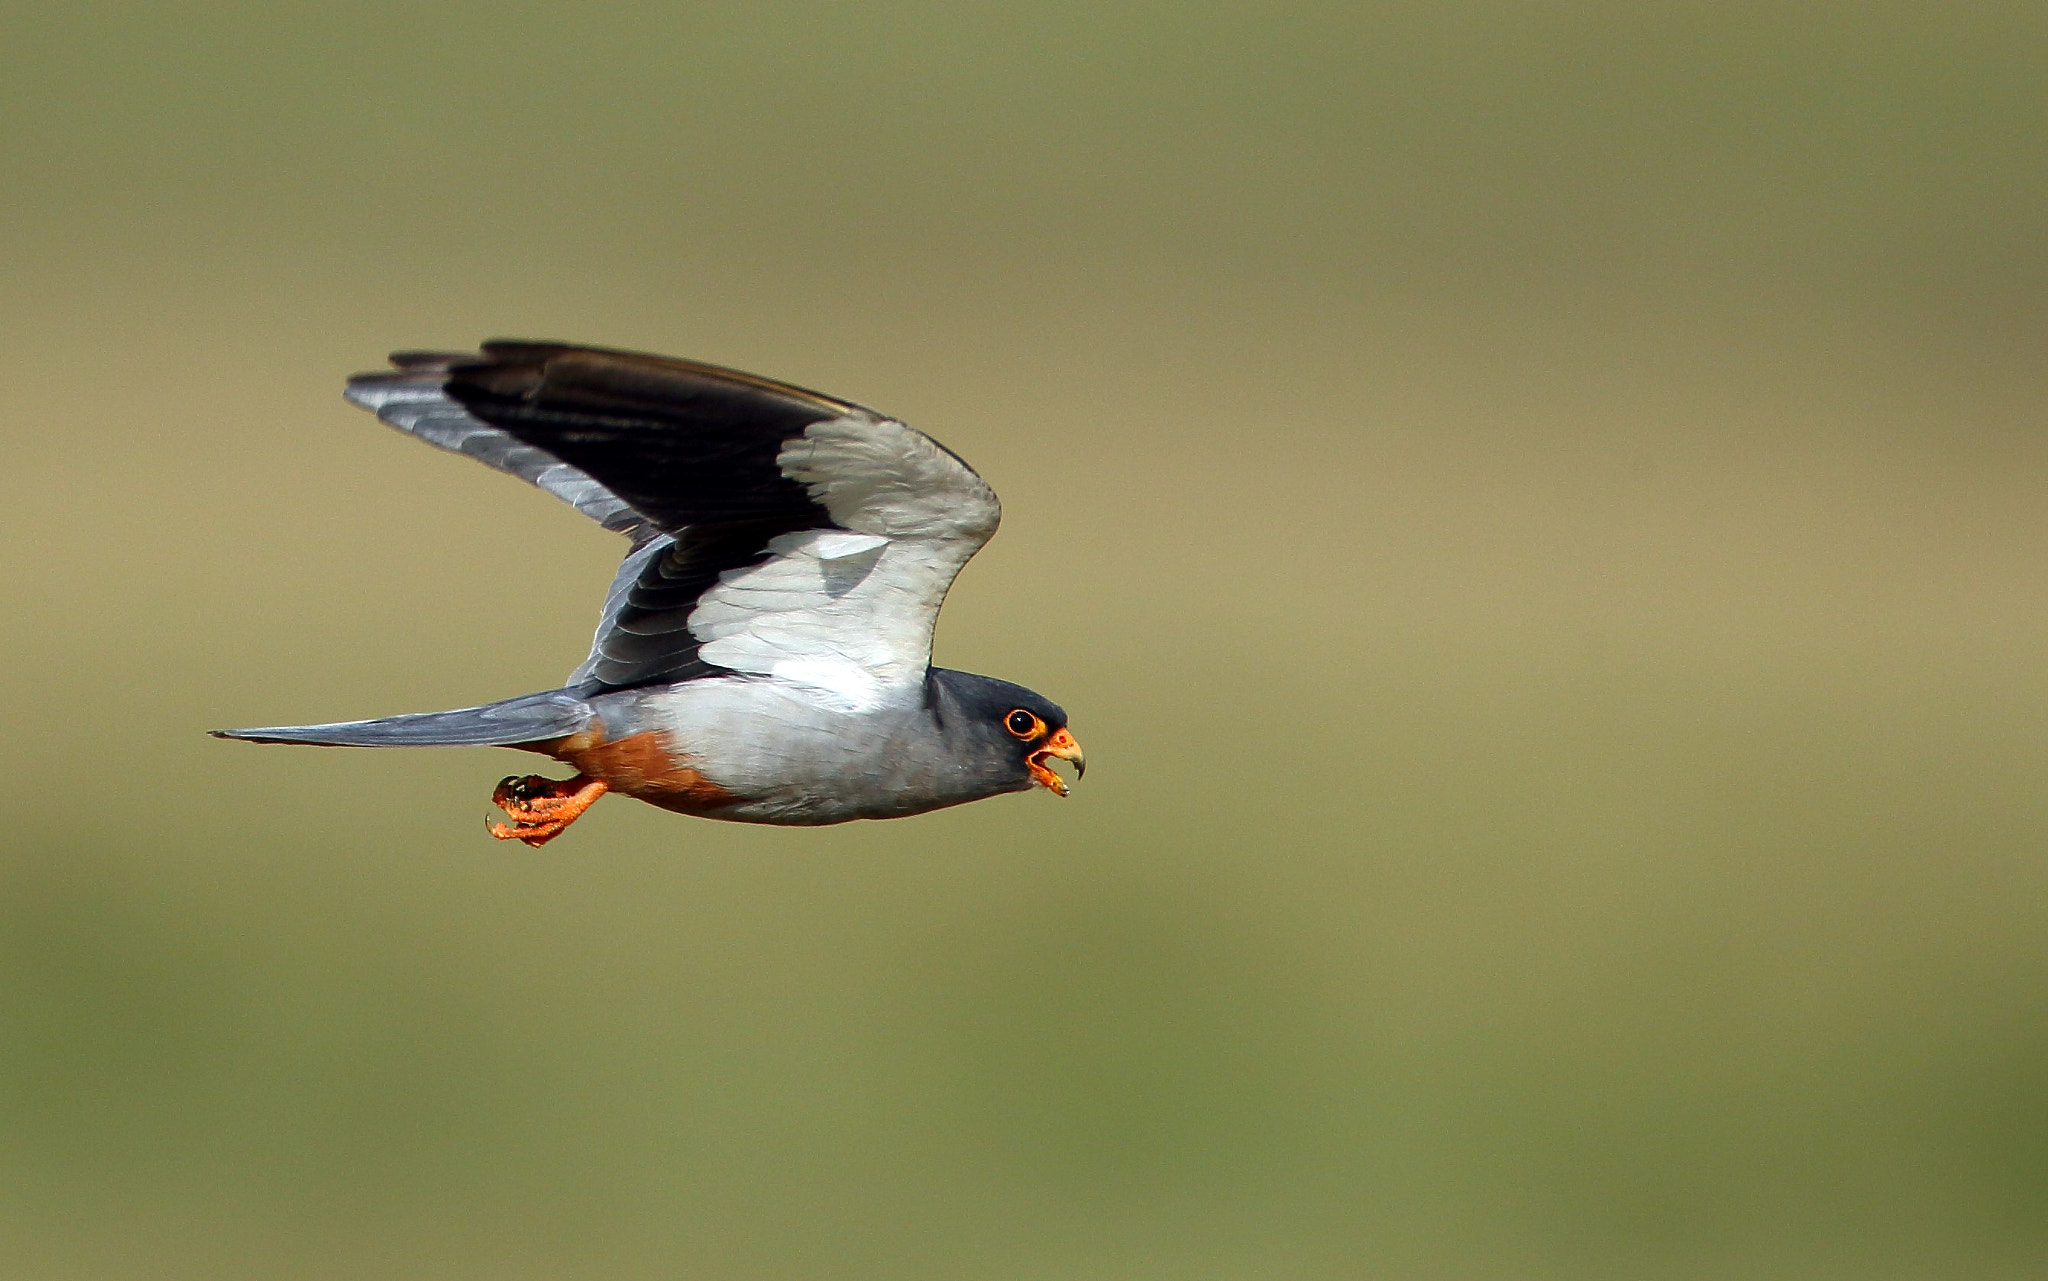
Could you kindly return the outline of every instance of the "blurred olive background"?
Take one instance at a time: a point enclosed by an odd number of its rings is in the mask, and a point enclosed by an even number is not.
[[[2048,1275],[2048,375],[2048,13],[2038,5],[1538,5],[866,6],[390,3],[8,6],[0,50],[0,281],[6,832],[0,867],[0,1271],[10,1278],[1998,1278]],[[556,684],[580,657],[619,543],[542,495],[391,433],[338,399],[340,379],[395,347],[462,345],[503,333],[682,353],[823,388],[905,416],[971,458],[1007,500],[1008,527],[964,576],[939,632],[938,661],[1028,682],[1066,705],[1097,769],[1068,801],[1016,796],[902,823],[752,831],[611,800],[542,852],[484,836],[489,787],[529,759],[485,750],[382,754],[221,744],[203,729],[455,707]]]

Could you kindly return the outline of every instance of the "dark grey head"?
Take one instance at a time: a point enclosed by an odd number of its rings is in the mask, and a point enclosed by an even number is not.
[[[1005,784],[1001,790],[1023,790],[1034,783],[1066,796],[1068,785],[1044,763],[1053,756],[1074,763],[1077,779],[1085,769],[1082,751],[1068,729],[1066,713],[1058,705],[1029,689],[993,678],[933,667],[928,676],[928,697],[933,716],[958,755],[973,757],[984,774]]]

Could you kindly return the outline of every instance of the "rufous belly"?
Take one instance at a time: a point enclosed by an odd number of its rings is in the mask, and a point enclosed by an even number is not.
[[[647,731],[616,739],[607,738],[602,720],[593,720],[590,726],[576,734],[523,746],[574,766],[583,775],[604,781],[610,789],[682,814],[705,815],[732,804],[737,798],[704,776],[684,755],[674,749],[670,735],[659,731]]]

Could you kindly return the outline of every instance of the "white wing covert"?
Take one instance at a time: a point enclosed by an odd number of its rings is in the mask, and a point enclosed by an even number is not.
[[[1001,507],[992,491],[969,467],[922,434],[894,420],[850,416],[816,422],[778,451],[777,466],[829,514],[833,527],[785,533],[767,543],[768,558],[756,565],[723,573],[688,619],[704,660],[732,670],[765,674],[819,687],[855,706],[867,706],[924,679],[936,617],[955,576],[998,527]]]

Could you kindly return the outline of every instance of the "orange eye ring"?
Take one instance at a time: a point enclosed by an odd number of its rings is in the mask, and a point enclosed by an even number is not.
[[[1004,719],[1004,726],[1013,736],[1021,740],[1028,741],[1043,735],[1046,728],[1042,720],[1027,710],[1022,708],[1010,711]]]

